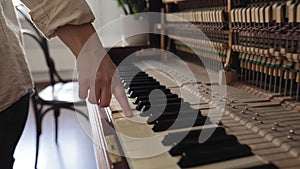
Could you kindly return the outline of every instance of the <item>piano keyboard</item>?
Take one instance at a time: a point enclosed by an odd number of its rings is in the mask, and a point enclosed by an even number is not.
[[[134,114],[133,118],[125,118],[115,98],[112,99],[110,109],[107,113],[111,115],[111,121],[128,165],[132,169],[149,169],[206,168],[211,169],[228,168],[251,168],[256,169],[265,168],[269,169],[276,168],[296,168],[300,166],[299,154],[300,150],[299,122],[299,116],[297,112],[284,108],[278,103],[248,93],[242,90],[230,86],[199,83],[207,78],[199,79],[198,83],[189,83],[186,77],[176,82],[164,73],[174,69],[155,61],[145,61],[136,64],[119,67],[120,75],[128,96],[129,102]],[[199,142],[200,134],[210,133],[211,129],[215,129],[214,133],[204,142]],[[148,95],[156,89],[160,90],[165,97],[157,95],[152,97]],[[179,114],[180,106],[185,107]],[[173,72],[175,76],[180,76],[178,72]],[[226,89],[226,95],[221,92]],[[182,91],[189,94],[182,95]],[[162,103],[167,103],[166,108]]]

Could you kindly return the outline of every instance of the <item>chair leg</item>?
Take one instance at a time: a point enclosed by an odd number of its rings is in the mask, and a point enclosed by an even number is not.
[[[35,166],[34,164],[35,168],[36,169],[37,169],[38,156],[39,152],[39,143],[40,133],[36,135],[36,147],[35,160]]]
[[[57,145],[58,139],[58,118],[60,114],[60,110],[59,109],[55,109],[54,111],[55,121],[55,141]]]
[[[35,159],[35,163],[34,165],[35,169],[37,168],[38,156],[39,152],[39,148],[40,136],[42,131],[41,130],[41,114],[42,106],[39,110],[37,107],[38,107],[36,102],[33,99],[33,103],[34,113],[36,125],[36,146]]]

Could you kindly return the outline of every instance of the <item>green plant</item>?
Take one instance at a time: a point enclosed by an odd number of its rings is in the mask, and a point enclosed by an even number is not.
[[[147,0],[117,0],[119,8],[120,7],[121,7],[125,15],[134,14],[148,11],[148,7]]]

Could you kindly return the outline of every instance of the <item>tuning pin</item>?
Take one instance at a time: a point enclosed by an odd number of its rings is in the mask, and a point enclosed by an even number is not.
[[[278,131],[276,127],[274,125],[271,129],[274,131]]]
[[[278,122],[274,122],[274,126],[280,126]]]
[[[259,120],[258,119],[258,123],[264,124],[263,123],[263,121]]]
[[[260,114],[259,113],[255,113],[255,116],[260,116]]]
[[[293,137],[291,135],[287,135],[286,138],[292,140],[293,140]]]
[[[292,128],[290,131],[289,129],[289,133],[294,134],[295,134],[295,132]]]

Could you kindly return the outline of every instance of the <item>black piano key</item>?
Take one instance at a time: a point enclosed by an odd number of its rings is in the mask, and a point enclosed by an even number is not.
[[[199,143],[198,138],[189,140],[189,143],[188,141],[179,143],[170,149],[169,153],[173,156],[177,156],[180,155],[186,151],[200,151],[204,150],[203,147],[210,148],[215,148],[217,149],[219,145],[224,146],[229,146],[224,144],[225,143],[228,143],[234,145],[232,144],[237,144],[238,142],[236,137],[232,135],[221,135],[223,136],[211,137],[208,139],[203,143]],[[219,143],[223,143],[223,144],[219,144]],[[201,145],[201,146],[198,145],[202,144]],[[213,138],[215,139],[210,139]]]
[[[210,141],[202,143],[195,144],[193,145],[180,147],[183,149],[181,150],[177,149],[178,152],[177,152],[174,150],[169,152],[170,154],[176,156],[176,155],[187,154],[192,155],[198,152],[212,152],[214,151],[219,152],[220,150],[225,148],[230,149],[234,147],[238,147],[242,145],[233,137],[228,137],[227,135],[219,136],[224,138],[223,142],[222,140],[213,142],[214,141]],[[181,154],[177,154],[179,152],[181,152]],[[227,138],[229,139],[226,139]],[[175,154],[172,154],[173,153]]]
[[[130,79],[125,79],[121,81],[123,84],[126,83],[128,84],[138,82],[149,81],[147,80],[152,81],[150,80],[155,81],[157,80],[153,79],[153,77],[146,77],[144,78]]]
[[[172,129],[176,129],[185,128],[189,127],[200,126],[204,125],[208,117],[200,117],[195,120],[196,119],[182,119],[176,120],[177,125],[174,125],[172,124],[176,121],[172,119],[166,120],[160,120],[159,122],[155,123],[152,129],[155,132],[165,131],[169,129],[172,125]],[[195,122],[192,124],[193,120]]]
[[[133,70],[128,70],[120,71],[119,69],[119,73],[120,77],[122,75],[129,75],[130,74],[131,75],[135,75],[139,73],[142,74],[146,74],[146,73],[140,70],[136,69],[131,69]]]
[[[137,104],[136,109],[139,110],[141,110],[145,105],[144,111],[148,110],[151,106],[152,103],[152,105],[156,105],[160,104],[164,101],[166,100],[168,102],[165,104],[178,103],[179,103],[184,101],[180,98],[162,98],[158,99],[154,98],[151,103],[150,105],[150,101],[148,100],[141,101]]]
[[[138,79],[134,79],[133,81],[125,80],[123,81],[127,81],[123,83],[123,85],[125,89],[129,87],[138,86],[143,86],[148,84],[152,85],[150,84],[159,84],[159,82],[155,81],[157,80],[145,78],[142,78]]]
[[[120,81],[125,81],[129,82],[134,81],[139,81],[144,80],[142,81],[155,80],[147,75],[142,75],[144,76],[126,76],[119,78],[122,80]]]
[[[127,72],[138,72],[136,71],[140,72],[141,70],[139,68],[135,67],[126,67],[118,66],[118,70],[120,73]]]
[[[132,70],[119,71],[119,74],[122,75],[145,75],[146,73],[140,70],[136,69],[130,69]]]
[[[148,90],[161,89],[166,89],[166,87],[161,85],[158,84],[160,83],[152,83],[154,84],[149,84],[142,86],[129,86],[127,93],[130,94],[132,92],[139,90],[146,90],[144,89]]]
[[[165,103],[154,105],[151,106],[151,108],[150,110],[150,106],[144,106],[142,107],[140,115],[143,117],[148,116],[151,114],[155,114],[168,113],[168,112],[173,113],[179,112],[180,110],[184,111],[191,110],[190,105],[188,102],[180,102],[178,103],[174,102],[176,103],[171,103],[167,104]],[[155,112],[155,111],[163,109],[164,107],[164,111],[162,112]]]
[[[196,117],[198,113],[199,112],[190,108],[185,108],[180,111],[180,114],[178,110],[174,111],[164,111],[161,113],[153,112],[154,114],[151,113],[149,116],[149,117],[152,116],[152,118],[159,117],[161,116],[162,118],[159,119],[165,119],[169,117],[170,119],[174,119],[180,115],[179,119],[180,117],[182,120],[183,113],[187,113],[188,114],[187,117],[188,118]]]
[[[225,133],[212,133],[206,140],[202,140],[205,142],[199,142],[200,134],[196,136],[193,137],[189,136],[186,137],[179,142],[178,141],[173,143],[173,145],[184,146],[182,147],[188,146],[186,147],[196,144],[201,144],[212,143],[221,141],[226,140],[232,140],[232,142],[236,141],[237,143],[237,138],[233,135],[228,135]],[[203,136],[209,136],[207,135],[200,135]]]
[[[123,72],[125,73],[120,72],[119,74],[121,79],[125,78],[124,79],[139,77],[149,77],[147,76],[149,75],[144,72],[139,72],[127,73]]]
[[[123,77],[121,76],[120,78],[123,83],[123,81],[126,82],[137,81],[145,79],[151,80],[155,80],[155,79],[147,74],[143,74],[142,76],[141,74],[137,76],[131,75],[133,76],[128,75],[124,75]]]
[[[233,159],[238,158],[245,157],[253,155],[251,151],[249,146],[245,145],[235,145],[237,146],[229,147],[224,147],[218,150],[214,149],[204,151],[200,151],[188,153],[184,153],[178,163],[179,166],[183,168],[192,167],[209,164]]]
[[[144,80],[148,81],[146,80],[153,80],[153,77],[152,79],[147,75],[141,75],[137,76],[128,76],[120,77],[121,81],[133,81]]]
[[[178,120],[186,121],[199,120],[207,117],[205,115],[205,117],[201,115],[191,113],[189,114],[184,115],[182,114],[179,118],[177,113],[177,116],[173,115],[173,114],[170,116],[164,116],[164,118],[158,118],[152,122],[150,123],[153,124],[158,124],[166,122],[173,122],[173,123]]]
[[[244,168],[247,169],[278,169],[278,167],[276,165],[272,164],[265,164],[261,165],[252,167]]]
[[[170,101],[170,103],[175,102],[183,102],[183,99],[182,98],[174,97],[169,97],[171,98],[167,97],[162,97],[158,98],[153,98],[155,99],[151,101],[152,104],[160,103],[161,101],[167,99],[168,104]],[[150,102],[148,99],[144,99],[146,100],[141,100],[137,103],[142,106],[145,105],[150,105]]]
[[[177,111],[173,113],[171,112],[164,113],[158,114],[150,114],[148,120],[147,118],[147,123],[150,124],[156,124],[154,123],[158,120],[169,119],[174,119],[178,118],[179,114],[180,113]],[[193,117],[202,116],[201,113],[201,111],[199,111],[191,109],[192,110],[185,110],[181,112],[179,112],[183,114],[180,114],[185,117],[183,118]],[[182,118],[181,116],[180,118]]]
[[[132,92],[131,92],[128,97],[131,98],[133,98],[141,96],[146,96],[150,94],[153,90],[137,90]],[[159,89],[164,93],[170,94],[170,89]]]
[[[155,79],[151,77],[146,74],[145,75],[131,76],[128,75],[123,77],[120,77],[121,81],[122,82],[126,82],[128,83],[136,81],[136,82],[141,81],[153,80],[156,81]]]
[[[133,91],[144,91],[153,90],[153,88],[151,86],[158,88],[162,87],[161,86],[159,83],[154,81],[152,82],[148,81],[150,82],[147,82],[135,83],[127,85],[127,94],[129,94]],[[125,83],[124,85],[126,85]]]
[[[139,68],[134,65],[119,65],[118,68],[119,72],[123,72],[134,71],[141,71]]]
[[[136,82],[130,83],[125,83],[123,84],[124,88],[137,87],[144,87],[145,90],[147,86],[156,85],[160,85],[159,82],[158,82],[154,80],[145,80],[143,81]]]
[[[189,110],[184,110],[180,112],[180,115],[178,111],[174,112],[164,112],[160,114],[150,114],[148,119],[147,120],[148,124],[155,124],[164,122],[165,120],[170,121],[183,120],[193,120],[197,118],[202,118],[205,116],[202,116],[200,111],[192,110],[193,109]]]
[[[164,138],[162,141],[163,145],[168,146],[178,143],[180,140],[177,139],[180,138],[185,138],[181,141],[193,139],[198,139],[201,133],[210,133],[212,129],[206,128],[208,129],[203,129],[188,131],[176,132],[172,133],[168,133]],[[213,133],[211,137],[216,136],[227,134],[226,133],[225,129],[221,127],[216,127],[218,128],[215,128]]]
[[[164,95],[162,96],[156,96],[155,99],[160,99],[160,101],[163,97],[163,99],[168,98],[166,99],[171,98],[178,98],[178,95],[177,94],[173,94],[169,93],[171,94],[164,93]],[[148,101],[149,103],[149,95],[145,96],[140,96],[135,98],[133,102],[133,104],[137,104],[141,101]]]
[[[272,164],[265,164],[261,165],[252,167],[244,168],[247,169],[278,169],[278,167],[276,165]]]
[[[141,72],[146,73],[144,71],[137,69],[133,69],[123,70],[121,71],[118,66],[119,75],[120,74],[130,74],[128,73],[134,74],[132,73],[138,74],[136,73]]]

